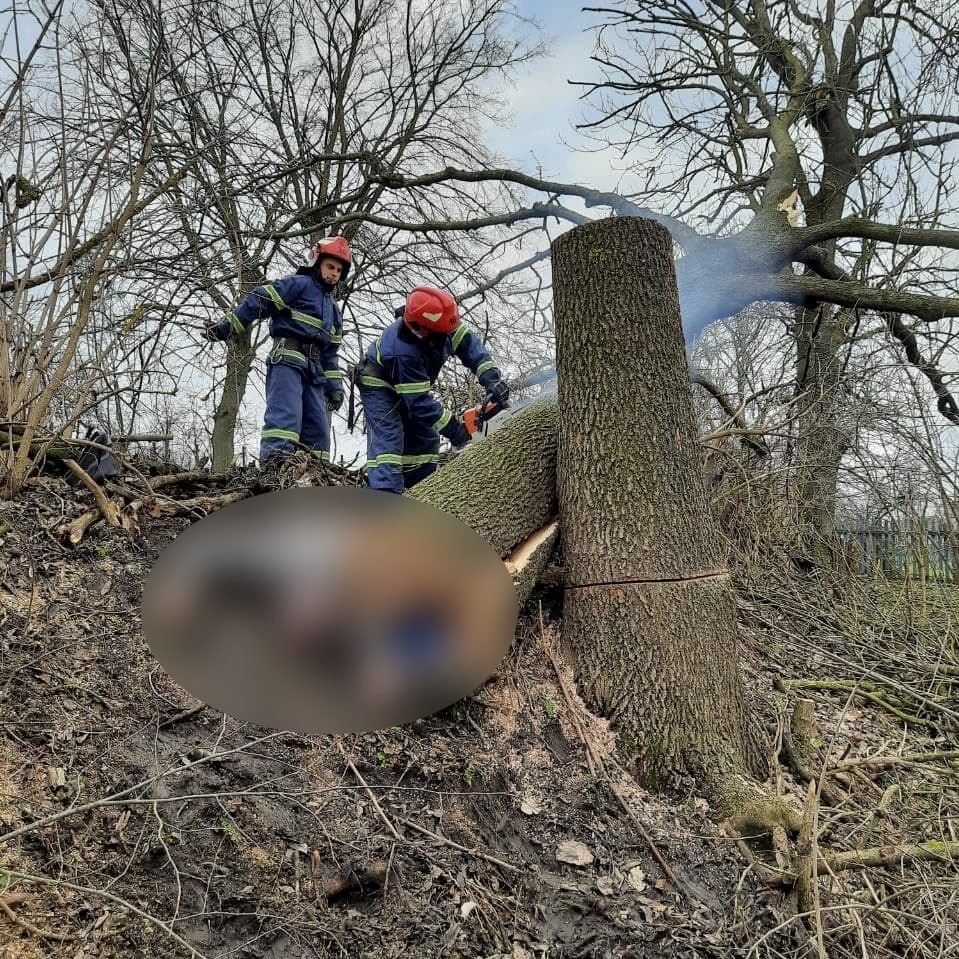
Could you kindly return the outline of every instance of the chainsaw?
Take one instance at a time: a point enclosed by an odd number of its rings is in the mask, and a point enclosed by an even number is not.
[[[482,402],[461,414],[461,418],[471,438],[471,444],[481,441],[507,423],[513,417],[532,404],[539,401],[542,397],[525,398],[501,405],[490,393]],[[518,391],[551,380],[555,382],[555,373],[549,369],[544,376],[540,374],[511,386]],[[462,449],[449,451],[439,454],[440,465],[453,459],[462,453]]]
[[[472,439],[476,440],[486,435],[489,421],[510,405],[502,404],[490,392],[481,403],[465,411],[462,415],[462,420]]]

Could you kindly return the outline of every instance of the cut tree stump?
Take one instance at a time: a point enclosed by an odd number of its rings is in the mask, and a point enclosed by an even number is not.
[[[520,607],[525,604],[544,571],[549,561],[559,536],[559,522],[555,519],[552,523],[534,533],[509,554],[505,564],[514,581]]]
[[[552,244],[559,411],[557,489],[567,580],[563,626],[564,647],[588,700],[617,725],[619,748],[647,787],[686,787],[750,766],[745,701],[740,677],[736,605],[719,536],[713,525],[702,474],[669,232],[648,219],[625,217],[595,221],[562,234]]]

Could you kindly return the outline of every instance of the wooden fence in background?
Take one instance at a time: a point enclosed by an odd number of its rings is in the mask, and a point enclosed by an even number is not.
[[[890,579],[918,579],[959,585],[959,571],[957,567],[958,542],[945,526],[934,525],[918,528],[905,529],[889,521],[883,521],[868,527],[839,529],[840,537],[853,547],[853,561],[858,563],[858,572],[867,575],[881,575]]]

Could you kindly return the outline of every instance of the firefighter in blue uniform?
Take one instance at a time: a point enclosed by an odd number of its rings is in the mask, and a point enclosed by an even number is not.
[[[343,374],[339,367],[338,352],[342,339],[342,314],[332,295],[338,281],[346,279],[353,258],[346,238],[337,236],[320,240],[310,251],[310,262],[292,275],[255,288],[228,317],[207,327],[206,335],[209,340],[228,340],[232,334],[242,334],[256,321],[268,318],[274,344],[267,361],[265,418],[260,447],[260,462],[276,461],[302,448],[323,462],[330,462],[330,414],[342,405],[344,394]]]
[[[370,348],[355,374],[365,414],[368,446],[367,472],[369,487],[401,494],[437,469],[440,434],[448,439],[455,448],[462,448],[471,437],[461,419],[445,409],[430,392],[445,361],[453,354],[476,375],[484,389],[501,405],[507,404],[509,389],[481,341],[460,320],[457,304],[449,292],[425,285],[412,289],[403,308],[396,311],[396,319]]]

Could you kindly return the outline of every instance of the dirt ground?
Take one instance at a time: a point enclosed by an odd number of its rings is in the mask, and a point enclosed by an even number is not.
[[[618,767],[612,730],[583,706],[556,651],[561,602],[556,592],[540,588],[522,619],[513,648],[493,677],[470,698],[413,725],[365,735],[310,737],[240,723],[201,705],[168,677],[142,641],[138,608],[142,584],[158,552],[192,519],[143,510],[133,531],[94,526],[75,548],[65,544],[61,527],[90,506],[60,480],[49,477],[0,509],[0,957],[276,957],[508,957],[512,959],[798,955],[831,936],[835,955],[854,954],[856,905],[862,882],[827,883],[815,922],[796,918],[796,893],[758,878],[777,859],[766,841],[745,852],[702,796],[649,796]],[[826,653],[825,627],[802,637],[777,597],[743,590],[748,680],[771,738],[795,692],[777,692],[783,678],[839,674]],[[838,848],[875,845],[878,824],[865,818],[894,785],[900,790],[880,815],[897,823],[903,842],[923,839],[904,810],[913,809],[928,834],[947,839],[954,829],[954,764],[930,779],[925,768],[891,769],[886,780],[844,786],[849,808],[821,834]],[[885,751],[948,750],[955,730],[950,714],[927,709],[928,725],[907,726],[876,704],[827,693],[816,698],[822,761]],[[955,865],[946,857],[922,870],[929,925],[859,955],[936,955],[933,927],[956,929]],[[769,786],[802,804],[806,785],[778,765]],[[867,925],[862,941],[877,942],[884,925]],[[678,889],[656,860],[651,843],[676,875]],[[827,918],[838,896],[846,912]],[[824,668],[810,672],[816,649]]]

